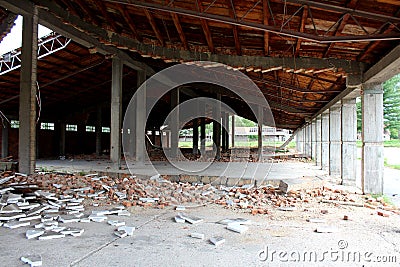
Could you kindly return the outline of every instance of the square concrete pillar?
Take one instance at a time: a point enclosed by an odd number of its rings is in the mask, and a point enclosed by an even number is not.
[[[204,102],[200,102],[199,106],[200,110],[200,114],[202,114],[202,116],[200,119],[200,149],[201,155],[205,156],[206,142],[206,123],[205,119],[206,109],[206,105]]]
[[[221,94],[217,94],[217,98],[218,102],[214,107],[213,105],[213,116],[217,121],[213,121],[213,141],[215,145],[215,150],[217,151],[214,151],[216,156],[215,156],[217,160],[219,160],[221,156]]]
[[[329,141],[330,135],[329,130],[330,126],[329,121],[329,111],[325,111],[327,112],[322,113],[321,122],[321,166],[323,170],[328,171],[330,171],[329,170],[330,146]]]
[[[5,158],[8,157],[9,151],[9,125],[6,121],[4,124],[4,126],[1,130],[1,137],[2,135],[1,141],[2,145],[1,146],[1,158]]]
[[[356,182],[357,154],[356,142],[357,136],[357,114],[356,101],[355,97],[350,99],[343,99],[342,102],[342,152],[342,184],[347,185],[356,186]]]
[[[329,156],[329,175],[334,176],[341,176],[341,106],[340,102],[330,108],[329,125],[329,135],[330,139]]]
[[[115,57],[112,60],[112,77],[111,100],[111,107],[110,142],[110,159],[114,165],[115,169],[119,169],[121,165],[121,136],[122,104],[122,72],[123,66],[122,62],[119,58]]]
[[[179,116],[180,118],[179,111],[179,107],[180,95],[179,91],[181,89],[177,88],[171,91],[171,110],[176,109],[177,113],[176,111],[176,115],[171,117],[171,157],[175,159],[178,155],[179,137]]]
[[[102,149],[102,109],[100,105],[98,108],[97,106],[96,119],[95,127],[96,143],[96,154],[98,157],[101,153]]]
[[[316,165],[320,167],[320,168],[322,167],[321,160],[321,140],[322,142],[321,135],[322,134],[321,127],[321,115],[315,119],[315,124],[316,130],[315,128],[316,138],[316,142],[315,159]]]
[[[316,158],[316,120],[314,119],[311,123],[311,157],[314,161]]]
[[[193,130],[192,151],[193,154],[196,155],[198,154],[198,143],[199,139],[198,122],[198,118],[197,118],[193,120]]]
[[[231,118],[231,147],[233,148],[235,145],[235,115],[233,114]]]
[[[369,84],[364,86],[362,93],[362,142],[363,140],[362,149],[362,187],[364,193],[372,193],[379,194],[383,193],[383,179],[384,161],[383,138],[383,130],[384,126],[383,121],[383,89],[382,84]]]
[[[306,130],[305,139],[305,154],[307,157],[311,157],[311,128],[311,124],[308,124],[305,129]]]
[[[263,108],[262,106],[258,106],[258,121],[259,119],[258,128],[258,161],[260,161],[262,160],[263,150],[263,127],[264,113]]]
[[[37,72],[37,61],[38,39],[38,8],[34,6],[33,15],[29,14],[24,15],[23,19],[22,48],[20,78],[19,117],[20,124],[19,129],[19,172],[27,174],[31,174],[35,171],[36,159],[36,121],[37,117],[36,110]]]
[[[303,139],[304,129],[302,128],[300,129],[299,129],[296,135],[296,150],[300,153],[304,153],[302,145],[303,143]]]
[[[145,134],[146,120],[146,90],[140,90],[136,92],[135,107],[136,107],[134,124],[135,128],[134,135],[135,147],[135,151],[136,163],[140,164],[144,163],[146,154]],[[146,73],[143,71],[137,71],[137,89],[146,81]]]

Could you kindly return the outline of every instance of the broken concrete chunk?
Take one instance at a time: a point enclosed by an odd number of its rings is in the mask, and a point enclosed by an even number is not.
[[[120,226],[124,226],[125,224],[125,222],[116,220],[109,220],[108,223],[109,224],[113,226],[118,226],[116,227]]]
[[[321,233],[333,233],[338,232],[338,229],[334,227],[328,226],[319,226],[321,227],[317,227],[316,232]]]
[[[8,213],[6,214],[0,214],[0,221],[7,221],[20,218],[25,217],[26,217],[26,214],[22,213]]]
[[[26,234],[26,238],[29,239],[35,238],[40,236],[44,234],[44,231],[43,230],[39,230],[29,229],[31,230],[27,230]]]
[[[29,220],[28,222],[13,221],[9,221],[11,222],[4,223],[4,225],[3,226],[7,228],[14,229],[21,227],[27,226],[31,225],[30,224]]]
[[[53,231],[48,231],[46,232],[37,239],[42,240],[48,240],[53,239],[64,238],[65,236],[64,234]]]
[[[313,223],[326,223],[326,220],[325,219],[317,218],[311,218],[307,219],[308,222]]]
[[[218,246],[224,243],[225,243],[225,239],[223,237],[217,236],[216,237],[212,237],[210,238],[210,242],[216,246]]]
[[[29,210],[40,207],[40,204],[38,203],[29,203],[25,202],[28,204],[26,205],[19,206],[20,209],[25,210]]]
[[[23,262],[30,265],[31,267],[42,266],[42,257],[39,255],[30,255],[26,256],[23,256],[20,258],[22,262]]]
[[[2,214],[11,213],[22,212],[22,210],[15,204],[10,204],[5,206],[4,206],[0,209],[0,213]]]
[[[93,215],[93,214],[88,217],[88,218],[93,221],[96,222],[102,222],[106,220],[107,220],[107,216],[101,215]]]
[[[125,199],[127,197],[126,193],[118,192],[113,193],[120,199]]]
[[[71,235],[75,237],[80,236],[83,234],[84,230],[84,229],[79,228],[75,228],[71,227],[72,228],[66,228],[60,231],[61,234],[67,235]]]
[[[22,195],[10,193],[7,196],[7,203],[12,204],[14,204],[18,202],[18,201],[22,199]]]
[[[195,232],[190,234],[191,237],[203,240],[205,236],[205,235],[201,233],[197,233]]]
[[[134,231],[135,231],[135,227],[127,226],[121,226],[119,227],[118,227],[117,231],[124,231],[128,234],[126,235],[132,236]]]
[[[302,177],[304,178],[280,180],[279,189],[284,192],[286,193],[290,191],[296,191],[302,189],[309,189],[322,188],[324,185],[324,181],[321,179],[317,177]]]
[[[153,203],[160,200],[158,199],[160,198],[139,198],[139,202],[140,201],[147,203]]]
[[[185,219],[184,219],[178,215],[174,217],[175,222],[180,223],[185,223]]]
[[[87,218],[82,218],[81,217],[80,222],[85,223],[89,223],[91,221],[90,218],[86,217]]]
[[[33,209],[26,212],[26,215],[29,216],[37,214],[39,214],[43,211],[49,208],[46,206],[40,206],[36,208],[33,208]]]
[[[39,220],[41,219],[41,215],[32,215],[34,216],[29,216],[17,219],[20,221],[26,221]]]
[[[127,233],[126,232],[121,230],[121,231],[116,230],[114,233],[115,235],[121,238],[128,236],[127,235]]]
[[[203,219],[195,216],[190,216],[186,214],[182,213],[178,214],[181,218],[188,222],[192,224],[195,224],[203,222]]]
[[[131,215],[129,211],[125,210],[121,210],[116,214],[119,216],[130,216]]]
[[[248,225],[252,223],[251,220],[243,218],[236,218],[234,219],[224,219],[218,222],[216,222],[220,224],[227,225],[233,223],[239,224],[242,225]]]
[[[81,221],[79,220],[81,219],[77,218],[74,216],[68,215],[70,216],[64,215],[62,216],[58,216],[58,221],[59,221],[63,223],[73,223]]]
[[[246,232],[249,228],[247,226],[241,225],[237,223],[231,223],[227,225],[227,229],[238,233],[242,233]]]
[[[176,206],[175,210],[180,211],[182,211],[186,210],[185,206]]]

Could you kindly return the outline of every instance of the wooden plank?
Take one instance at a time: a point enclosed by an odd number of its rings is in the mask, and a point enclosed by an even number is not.
[[[147,8],[143,8],[145,14],[156,36],[156,37],[161,45],[162,46],[164,46],[164,40],[158,27],[153,16],[152,15]]]
[[[301,32],[304,32],[306,22],[308,15],[308,7],[304,5],[303,10],[301,21],[299,28],[300,33]],[[295,53],[296,58],[299,54],[300,49],[302,40],[301,38],[298,38],[296,44]]]
[[[127,23],[132,33],[133,38],[138,39],[136,40],[142,41],[142,39],[139,35],[136,29],[135,24],[132,19],[127,9],[120,5],[118,5],[117,8],[119,12],[120,12],[124,19]]]
[[[208,24],[206,20],[204,19],[200,19],[205,37],[210,51],[211,52],[213,53],[214,51],[214,46],[213,44],[211,32],[210,32]],[[204,12],[201,0],[196,0],[197,5],[199,9],[199,12]]]
[[[171,16],[173,20],[175,26],[178,33],[183,46],[185,50],[189,50],[188,42],[187,42],[185,34],[182,28],[178,14],[174,13],[171,13]],[[171,5],[173,8],[173,3],[171,0]],[[167,4],[169,1],[170,0],[166,0]]]
[[[111,27],[114,32],[118,32],[118,28],[116,24],[114,19],[111,18],[107,10],[107,8],[103,1],[96,1],[96,4],[99,8],[101,13],[105,20],[106,25],[107,24],[110,24]]]
[[[268,0],[263,0],[263,24],[267,26],[269,25],[269,4]],[[264,31],[264,55],[267,56],[269,55],[269,33],[268,31]]]
[[[232,28],[234,37],[236,53],[237,55],[241,55],[242,54],[240,41],[239,39],[238,28],[236,25],[232,25]],[[227,6],[228,4],[229,16],[232,18],[236,20],[237,20],[237,18],[236,13],[234,8],[233,0],[226,0]]]
[[[85,16],[88,20],[89,21],[97,25],[99,25],[100,24],[98,19],[96,15],[93,13],[92,9],[88,8],[87,7],[86,5],[81,2],[81,0],[74,0],[75,4],[76,3],[86,16]]]

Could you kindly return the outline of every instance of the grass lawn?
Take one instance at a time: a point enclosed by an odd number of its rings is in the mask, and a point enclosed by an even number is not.
[[[400,147],[400,139],[394,139],[392,140],[384,141],[384,147]],[[358,140],[357,143],[357,147],[362,147],[362,141]]]
[[[385,158],[384,161],[384,166],[391,168],[400,170],[400,165],[398,164],[388,164],[387,162],[387,158]]]

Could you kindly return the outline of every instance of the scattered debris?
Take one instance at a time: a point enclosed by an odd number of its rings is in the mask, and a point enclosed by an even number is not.
[[[311,218],[307,219],[308,222],[313,223],[326,223],[326,220],[325,219],[317,218]]]
[[[216,246],[218,246],[224,243],[225,243],[225,239],[224,238],[220,236],[215,236],[217,237],[212,237],[210,238],[210,242]]]
[[[190,236],[194,238],[201,239],[203,240],[205,236],[204,234],[200,233],[199,233],[193,232],[195,233],[191,233]]]
[[[241,225],[237,223],[231,223],[227,225],[227,229],[241,234],[242,233],[246,232],[249,228],[247,226]]]
[[[42,257],[39,255],[30,255],[26,256],[23,256],[20,258],[22,262],[23,262],[30,265],[31,267],[42,266]]]
[[[218,222],[217,223],[225,225],[231,224],[248,225],[252,223],[251,220],[242,218],[238,218],[234,219],[224,219]]]
[[[348,215],[344,215],[343,218],[343,220],[349,220],[349,219]]]
[[[29,229],[31,230],[27,230],[26,234],[26,238],[28,239],[32,239],[40,236],[44,234],[45,231],[43,230],[39,230]]]
[[[175,222],[180,223],[185,223],[186,220],[179,215],[176,215],[174,218]]]
[[[338,229],[334,227],[328,226],[321,226],[316,228],[316,232],[321,233],[333,233],[338,232]]]
[[[65,235],[61,233],[54,231],[46,231],[44,234],[38,237],[39,240],[45,240],[56,239],[65,237]]]
[[[195,224],[203,222],[203,219],[195,216],[190,216],[186,214],[180,213],[179,212],[178,216],[188,222],[192,224]]]
[[[109,220],[108,223],[109,224],[113,226],[119,227],[120,226],[124,226],[125,224],[125,222],[116,220]]]

